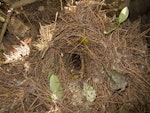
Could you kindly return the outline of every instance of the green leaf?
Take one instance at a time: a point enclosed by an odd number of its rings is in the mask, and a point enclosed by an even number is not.
[[[122,23],[128,18],[129,14],[129,10],[128,7],[124,7],[126,8],[123,8],[119,16],[119,21],[118,19],[120,25]]]
[[[50,88],[51,92],[53,93],[52,98],[55,100],[61,100],[62,99],[64,94],[63,90],[62,85],[60,82],[60,81],[57,76],[53,74],[49,74]]]
[[[85,81],[83,84],[83,95],[86,97],[87,101],[92,102],[95,100],[96,96],[96,92],[94,88],[87,83]]]
[[[122,23],[127,19],[129,15],[129,11],[128,7],[125,7],[125,9],[124,7],[120,13],[118,20],[116,21],[117,25],[117,26],[113,28],[108,31],[104,31],[104,34],[107,35],[116,30],[120,25]]]
[[[89,41],[86,37],[82,37],[82,38],[81,42],[86,45],[90,44],[89,43]]]

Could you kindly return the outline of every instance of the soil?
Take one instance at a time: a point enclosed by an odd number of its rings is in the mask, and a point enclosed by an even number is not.
[[[150,110],[150,98],[149,93],[150,87],[149,48],[149,20],[149,13],[136,20],[132,22],[128,20],[124,23],[115,31],[109,35],[105,35],[102,31],[108,30],[114,26],[115,22],[112,16],[114,14],[114,10],[110,10],[108,6],[102,5],[100,1],[92,2],[81,0],[78,6],[74,5],[75,3],[71,4],[70,1],[64,0],[61,7],[61,0],[47,0],[43,1],[41,0],[15,10],[8,25],[3,41],[3,48],[0,53],[0,113],[86,113],[118,113],[148,113]],[[57,75],[61,82],[64,90],[64,96],[62,100],[55,100],[51,97],[52,93],[49,87],[49,81],[48,76],[51,72]],[[109,80],[107,77],[107,71],[111,72],[110,69],[114,69],[122,75],[125,75],[125,79],[126,79],[124,88],[120,87],[116,90],[112,90],[109,84]],[[85,83],[87,83],[97,92],[94,101],[90,102],[83,97],[81,93]],[[1,9],[5,14],[10,6],[4,2],[2,2]],[[66,7],[61,11],[62,6]],[[70,85],[75,84],[70,89]],[[107,8],[109,9],[104,9],[101,7]],[[2,24],[0,24],[1,28],[2,30]]]

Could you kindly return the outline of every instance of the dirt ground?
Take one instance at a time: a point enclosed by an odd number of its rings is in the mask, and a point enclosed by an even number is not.
[[[150,24],[145,23],[149,19],[146,17],[132,21],[128,20],[119,27],[113,32],[106,36],[104,32],[112,28],[115,24],[115,20],[118,15],[118,10],[115,5],[107,4],[100,0],[90,1],[80,0],[77,5],[69,1],[53,0],[48,0],[42,1],[38,1],[20,8],[16,9],[12,15],[3,39],[3,46],[0,52],[0,113],[148,113],[150,110],[150,84],[149,43],[148,41],[150,29],[149,28]],[[56,100],[52,98],[53,93],[50,89],[50,81],[48,76],[53,73],[58,77],[62,84],[64,95],[61,100]],[[0,16],[5,17],[9,8],[9,4],[2,2]],[[89,99],[92,95],[93,99],[89,101],[87,96],[83,94],[85,84],[89,85],[88,87]],[[0,22],[0,31],[4,22]],[[114,85],[112,81],[119,83],[119,85]],[[112,80],[108,77],[106,77],[112,74]],[[113,79],[113,74],[117,77]]]

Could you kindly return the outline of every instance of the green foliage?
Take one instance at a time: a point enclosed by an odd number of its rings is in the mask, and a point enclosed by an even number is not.
[[[108,31],[104,31],[104,34],[108,35],[109,34],[118,28],[120,25],[121,24],[126,21],[129,15],[129,11],[128,7],[126,7],[122,9],[119,16],[117,23],[117,26],[113,28],[110,28],[112,29],[107,32]]]
[[[49,74],[48,78],[49,76],[50,88],[51,92],[53,93],[51,97],[53,98],[51,99],[57,100],[61,100],[63,98],[64,94],[63,90],[62,85],[60,82],[60,81],[57,76],[53,74]]]
[[[129,11],[128,7],[124,7],[126,8],[123,8],[119,16],[119,21],[118,19],[119,24],[123,23],[128,17],[129,15]]]

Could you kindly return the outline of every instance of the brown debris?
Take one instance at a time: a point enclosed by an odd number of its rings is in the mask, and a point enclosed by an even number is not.
[[[9,63],[9,66],[19,70],[22,75],[18,80],[6,81],[0,79],[0,83],[4,84],[15,92],[16,92],[16,95],[10,94],[10,96],[6,95],[0,95],[0,97],[4,96],[5,99],[10,99],[9,104],[14,105],[12,109],[8,108],[13,112],[20,111],[24,112],[51,113],[55,112],[64,113],[116,113],[125,110],[129,113],[148,112],[149,108],[148,104],[150,99],[149,95],[150,81],[148,76],[149,70],[149,64],[147,60],[147,48],[143,40],[142,36],[140,32],[140,22],[137,20],[134,24],[127,21],[123,24],[116,30],[109,35],[105,35],[103,31],[106,31],[112,27],[114,23],[111,17],[106,16],[106,11],[101,9],[103,4],[104,3],[94,4],[90,2],[85,5],[83,1],[77,5],[75,12],[68,13],[61,13],[58,18],[55,28],[53,31],[53,36],[50,35],[51,40],[45,43],[49,45],[41,52],[34,52],[30,54],[30,58],[28,59],[30,63],[30,68],[27,73],[23,67],[20,69],[16,67]],[[107,79],[107,75],[102,65],[103,63],[107,70],[114,69],[118,72],[125,75],[125,78],[128,84],[124,91],[112,91],[109,83]],[[65,96],[61,102],[54,102],[50,97],[51,93],[49,89],[49,84],[48,77],[49,73],[53,73],[57,75],[61,81],[63,86]],[[92,86],[96,91],[96,97],[95,102],[89,103],[85,100],[79,95],[72,94],[69,88],[70,83],[77,83],[77,87],[82,88],[85,81]],[[9,77],[9,73],[13,70],[8,70],[5,66],[0,70],[7,73],[5,77]],[[88,39],[88,43],[83,43],[82,40],[84,38]],[[18,76],[19,74],[13,72],[13,76]],[[4,101],[4,99],[0,98],[0,101]],[[18,100],[14,102],[15,99],[19,99]],[[42,33],[41,36],[45,36]]]

